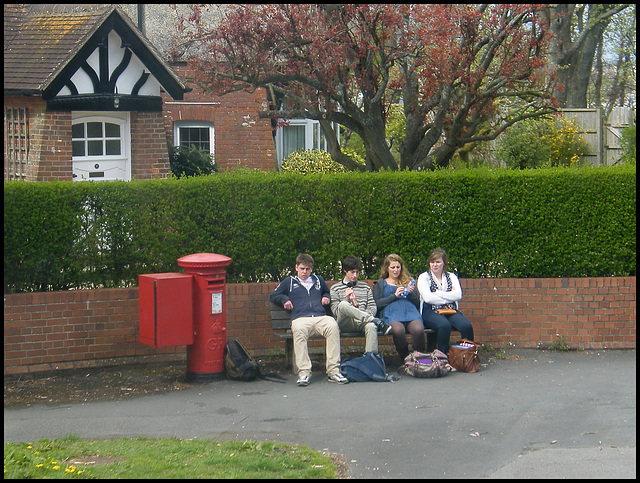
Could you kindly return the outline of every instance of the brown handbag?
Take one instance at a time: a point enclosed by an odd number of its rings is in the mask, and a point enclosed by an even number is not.
[[[455,344],[450,346],[448,356],[450,365],[458,371],[463,372],[477,372],[479,369],[480,359],[478,353],[478,347],[483,344],[465,339],[461,339]]]
[[[418,378],[434,378],[446,376],[451,370],[447,362],[447,355],[436,349],[431,353],[424,353],[417,351],[410,353],[404,360],[404,364],[398,368],[398,373]]]

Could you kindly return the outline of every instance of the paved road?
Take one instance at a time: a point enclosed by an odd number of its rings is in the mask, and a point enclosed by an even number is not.
[[[636,478],[636,351],[594,351],[561,353],[530,350],[509,351],[510,358],[484,365],[477,374],[454,373],[438,380],[413,379],[405,376],[395,383],[353,383],[342,386],[327,382],[323,373],[316,372],[309,387],[296,387],[293,374],[286,384],[263,381],[244,383],[229,380],[205,383],[188,390],[116,401],[61,405],[38,405],[4,410],[4,442],[33,441],[43,437],[51,439],[73,434],[89,438],[134,437],[138,436],[159,437],[264,440],[304,444],[316,449],[345,454],[349,468],[348,476],[352,478]]]

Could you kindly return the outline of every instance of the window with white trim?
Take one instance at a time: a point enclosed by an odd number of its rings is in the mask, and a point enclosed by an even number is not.
[[[94,113],[72,113],[72,147],[73,181],[84,181],[88,180],[99,181],[124,180],[128,182],[131,178],[130,142],[130,126],[128,113]]]
[[[293,119],[288,121],[286,126],[279,127],[276,132],[276,147],[279,165],[282,165],[282,160],[292,153],[300,149],[307,150],[311,150],[315,149],[323,151],[327,151],[327,142],[319,121],[308,119]],[[338,126],[334,124],[334,130]],[[337,130],[338,135],[339,140],[339,130]]]
[[[208,123],[193,121],[180,121],[174,123],[174,146],[187,147],[193,146],[198,149],[207,150],[213,157],[215,154],[215,131],[212,123]]]

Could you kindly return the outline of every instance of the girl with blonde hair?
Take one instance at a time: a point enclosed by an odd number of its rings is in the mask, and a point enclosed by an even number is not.
[[[398,354],[402,361],[409,353],[409,348],[406,333],[411,333],[413,349],[424,353],[425,347],[425,337],[421,314],[418,308],[420,300],[411,275],[401,257],[396,254],[389,254],[384,260],[380,274],[380,278],[374,283],[374,299],[378,308],[380,318],[392,327],[391,334]]]

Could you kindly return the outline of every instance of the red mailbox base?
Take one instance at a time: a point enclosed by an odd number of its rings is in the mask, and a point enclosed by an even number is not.
[[[186,376],[186,382],[193,382],[197,383],[202,382],[217,381],[222,380],[226,378],[225,372],[211,373],[200,373],[187,371]]]

